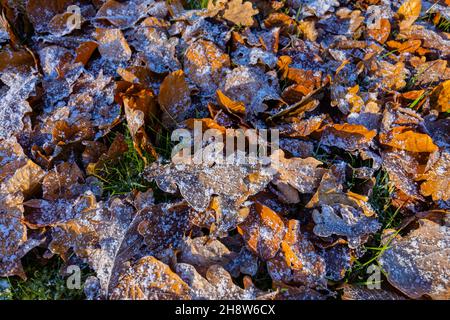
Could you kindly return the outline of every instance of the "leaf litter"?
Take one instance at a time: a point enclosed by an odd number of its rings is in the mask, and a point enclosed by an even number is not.
[[[66,264],[82,262],[93,271],[83,286],[87,299],[324,299],[338,296],[344,299],[449,299],[448,215],[450,211],[448,118],[450,105],[450,40],[440,21],[448,18],[448,1],[432,5],[430,1],[281,1],[225,0],[206,2],[204,8],[187,9],[188,1],[131,0],[127,1],[3,1],[0,23],[0,181],[0,277],[27,277],[21,259],[40,252],[42,260],[60,256]],[[194,120],[201,120],[203,130],[214,129],[224,138],[228,129],[278,129],[280,134],[279,150],[271,150],[271,163],[250,164],[170,162],[171,134],[174,129],[193,130]],[[382,270],[379,289],[371,290],[360,285],[369,279],[357,271],[375,265]],[[75,4],[81,16],[69,10]]]

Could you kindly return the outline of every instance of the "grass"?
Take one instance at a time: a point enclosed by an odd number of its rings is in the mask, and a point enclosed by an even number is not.
[[[391,205],[391,195],[393,191],[393,186],[390,184],[387,172],[380,170],[377,175],[372,194],[369,199],[369,202],[378,215],[379,221],[382,225],[380,229],[364,246],[366,253],[360,258],[353,262],[353,266],[346,274],[345,282],[360,285],[365,285],[369,276],[368,269],[372,264],[378,265],[378,258],[389,248],[390,240],[383,244],[382,243],[382,235],[385,229],[396,229],[395,236],[401,230],[398,230],[401,223],[401,220],[398,214],[401,208],[396,208]],[[380,268],[381,272],[384,271]]]
[[[418,105],[421,100],[429,93],[427,91],[425,92],[414,100],[408,107],[412,109]]]
[[[42,259],[37,259],[32,254],[27,256],[22,260],[28,280],[23,280],[18,277],[0,278],[0,300],[80,300],[85,298],[83,288],[77,289],[69,289],[67,286],[67,277],[60,272],[64,262],[58,256],[48,260]],[[87,266],[81,269],[81,285],[86,279],[91,273]]]
[[[113,133],[109,140],[112,142],[116,134],[123,133],[128,150],[121,155],[117,159],[106,161],[102,167],[97,169],[93,175],[100,180],[104,196],[109,197],[115,195],[123,195],[135,190],[143,192],[152,187],[155,199],[156,202],[166,202],[174,198],[174,196],[160,191],[154,182],[150,182],[145,179],[143,175],[146,165],[146,161],[148,165],[155,161],[153,157],[145,152],[142,153],[146,160],[141,157],[134,147],[133,141],[130,132],[125,124],[118,132]],[[154,136],[156,140],[154,148],[163,159],[170,159],[171,150],[174,145],[170,138],[170,134],[168,130],[164,129],[160,131],[153,129],[153,125],[149,125],[147,129]]]
[[[67,278],[60,271],[63,265],[63,261],[59,257],[55,257],[49,260],[39,258],[32,252],[22,259],[25,271],[28,278],[26,282],[18,277],[0,278],[0,300],[77,300],[86,298],[82,289],[68,289],[66,284]],[[142,174],[145,168],[145,162],[135,149],[133,143],[131,136],[125,124],[119,131],[112,133],[108,140],[112,141],[115,136],[120,132],[124,135],[128,150],[120,156],[118,160],[106,162],[104,166],[96,171],[94,175],[101,181],[105,196],[109,196],[129,193],[133,190],[145,191],[152,187],[156,202],[167,202],[175,197],[159,191],[155,184],[149,182],[143,178]],[[158,141],[157,151],[166,157],[170,154],[171,146],[170,136],[168,132],[157,132],[152,129]],[[90,271],[86,268],[82,270],[82,282],[83,284]],[[154,160],[149,155],[144,154],[149,164]]]
[[[381,226],[377,233],[375,233],[363,247],[365,251],[364,255],[353,262],[352,268],[347,272],[343,282],[358,285],[366,285],[371,274],[368,271],[371,265],[375,265],[383,274],[383,271],[378,264],[378,258],[389,248],[390,240],[382,245],[382,237],[384,230],[393,228],[397,230],[394,235],[398,234],[400,225],[402,220],[399,214],[400,208],[396,208],[392,205],[391,200],[394,187],[389,181],[389,177],[387,172],[383,170],[379,170],[376,174],[376,180],[368,201],[377,214]],[[330,167],[334,163],[338,161],[344,161],[353,168],[357,168],[366,166],[371,167],[371,160],[363,160],[359,157],[353,155],[349,152],[344,152],[337,149],[331,148],[332,152],[329,153],[322,149],[319,143],[314,153],[314,157],[324,163],[326,167]],[[357,189],[360,184],[365,182],[360,179],[356,179],[353,175],[346,183],[346,189],[358,193]]]
[[[109,196],[127,194],[133,190],[146,191],[152,185],[142,177],[145,167],[145,161],[134,148],[133,141],[127,128],[124,125],[124,135],[128,150],[121,155],[115,160],[106,161],[102,168],[97,169],[94,175],[96,177],[102,182],[102,187],[105,194]],[[155,161],[150,156],[144,155],[147,159],[148,163]]]
[[[420,20],[427,21],[435,25],[435,27],[439,30],[443,32],[450,32],[450,21],[440,14],[436,12],[427,12],[424,16],[420,18]]]
[[[207,8],[209,1],[210,0],[189,0],[187,1],[188,9],[202,9]]]

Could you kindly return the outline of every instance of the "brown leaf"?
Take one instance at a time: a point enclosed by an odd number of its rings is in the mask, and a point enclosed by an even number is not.
[[[405,0],[398,10],[397,13],[400,17],[400,30],[409,29],[411,26],[416,20],[420,15],[421,10],[422,6],[421,0]]]
[[[450,199],[450,177],[448,173],[450,172],[450,153],[446,150],[441,152],[437,152],[430,157],[425,173],[419,176],[417,180],[427,180],[421,184],[420,189],[422,195],[427,196],[432,196],[433,201],[437,201],[441,200],[446,201]]]
[[[89,60],[96,49],[97,49],[98,45],[96,42],[92,41],[87,41],[82,43],[81,43],[77,49],[76,50],[74,62],[75,63],[81,62],[85,66]]]
[[[295,158],[285,159],[283,150],[278,150],[272,154],[272,165],[277,172],[276,180],[286,183],[297,189],[301,193],[313,193],[319,185],[320,180],[326,169],[317,168],[323,163],[311,157],[305,159],[299,158]]]
[[[155,205],[144,209],[139,213],[140,217],[137,226],[137,232],[143,237],[146,245],[158,259],[164,251],[168,249],[179,249],[184,236],[188,233],[191,228],[190,220],[192,209],[184,202],[174,204],[167,204]]]
[[[219,103],[219,105],[227,110],[232,113],[241,114],[245,114],[246,111],[245,106],[242,102],[235,101],[227,97],[221,90],[217,90],[216,95],[217,93],[217,99]]]
[[[248,1],[243,2],[243,0],[231,0],[227,3],[227,7],[223,15],[224,18],[236,25],[245,26],[252,26],[254,22],[253,17],[255,15],[259,12],[257,9],[254,9],[252,3]]]
[[[274,281],[281,281],[287,284],[292,283],[299,284],[303,284],[309,287],[323,286],[326,284],[325,273],[325,264],[323,258],[317,254],[315,248],[306,235],[300,229],[300,223],[296,220],[289,220],[287,227],[287,231],[281,245],[281,249],[275,257],[267,262],[268,271]]]
[[[273,258],[278,251],[282,240],[284,238],[285,230],[284,224],[278,214],[267,207],[256,202],[251,208],[248,216],[244,222],[238,226],[238,231],[243,237],[248,247],[256,254],[262,258],[260,259],[267,260]]]
[[[416,199],[422,199],[419,193],[417,183],[415,182],[418,172],[419,164],[417,158],[411,153],[404,151],[392,151],[382,153],[383,159],[383,165],[389,176],[389,181],[391,181],[395,187],[409,197]]]
[[[67,7],[75,3],[75,1],[71,0],[57,0],[53,1],[39,0],[31,0],[26,2],[26,12],[29,18],[37,32],[48,32],[48,23],[53,19],[55,15],[65,12]]]
[[[380,133],[380,142],[383,144],[402,150],[413,152],[435,152],[438,148],[432,141],[431,137],[426,134],[416,132],[407,127],[400,126],[393,128],[389,133]]]
[[[191,103],[190,90],[183,71],[181,69],[170,74],[165,78],[160,87],[160,92],[158,96],[158,100],[163,112],[162,120],[165,125],[172,127],[176,125],[187,118],[191,112],[190,107]]]
[[[147,256],[142,258],[122,273],[116,286],[113,290],[110,298],[113,300],[185,300],[190,298],[190,290],[188,285],[164,263],[151,256]]]
[[[227,230],[234,227],[245,219],[246,215],[242,216],[243,212],[240,212],[240,208],[249,196],[254,194],[262,190],[272,178],[272,176],[268,169],[259,165],[217,164],[211,167],[203,165],[188,164],[180,166],[173,164],[160,166],[154,165],[146,169],[145,175],[148,180],[155,180],[159,187],[166,192],[175,193],[178,188],[182,196],[196,211],[203,212],[210,206],[212,196],[217,194],[221,213],[217,218],[218,231]]]
[[[370,144],[373,139],[376,135],[376,130],[369,130],[362,125],[358,125],[345,123],[343,124],[336,124],[329,126],[325,127],[323,131],[321,140],[321,144],[328,146],[332,146],[341,148],[348,151],[354,151],[358,149],[367,148]]]
[[[396,237],[390,241],[388,249],[384,251],[379,260],[381,266],[386,273],[388,281],[395,287],[411,298],[418,299],[424,296],[428,296],[434,299],[449,299],[450,295],[450,289],[448,275],[450,256],[450,233],[447,226],[441,226],[429,220],[423,219],[419,221],[419,228],[411,232],[404,237]]]
[[[391,25],[388,19],[382,18],[381,18],[379,22],[380,22],[380,28],[376,29],[375,28],[369,29],[368,29],[367,33],[369,37],[382,44],[384,44],[389,37],[391,30]]]
[[[42,183],[43,193],[43,199],[55,201],[59,199],[70,199],[75,198],[82,193],[82,185],[84,182],[83,174],[77,165],[65,162],[57,166],[45,176]]]
[[[184,71],[189,79],[206,94],[213,94],[223,80],[224,75],[227,68],[230,67],[230,57],[225,53],[216,45],[213,42],[204,40],[198,40],[190,45],[186,50],[184,64]]]
[[[219,265],[226,268],[229,263],[236,257],[236,254],[231,252],[226,246],[216,239],[212,239],[206,236],[202,237],[198,237],[193,239],[187,237],[184,239],[180,249],[180,253],[177,262],[189,264],[195,267],[195,268],[202,276],[206,275],[209,268],[213,265]]]
[[[352,285],[345,285],[343,288],[343,292],[342,299],[345,300],[379,300],[377,301],[384,300],[405,300],[404,297],[394,292],[381,289],[376,289],[368,288],[364,286]]]
[[[431,103],[432,108],[440,112],[449,112],[450,110],[450,80],[447,80],[438,85],[433,91],[431,95],[432,105]]]
[[[97,28],[95,33],[95,37],[99,44],[98,49],[101,55],[106,59],[117,62],[128,61],[131,57],[132,53],[130,48],[127,42],[120,29],[107,29]]]

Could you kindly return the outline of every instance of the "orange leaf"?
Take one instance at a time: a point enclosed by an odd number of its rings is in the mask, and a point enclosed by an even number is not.
[[[434,89],[431,95],[431,107],[436,110],[440,112],[449,112],[450,110],[450,80],[448,80],[443,82]]]
[[[225,108],[232,113],[245,114],[246,111],[245,106],[242,102],[238,102],[231,99],[226,96],[221,90],[217,90],[217,93],[216,91],[218,101],[221,107]]]
[[[400,26],[400,30],[409,29],[419,16],[422,8],[421,0],[406,0],[401,6],[398,11],[397,13],[400,17],[401,20],[399,26]]]
[[[419,133],[415,132],[410,129],[406,127],[396,127],[387,134],[380,134],[380,141],[381,143],[395,148],[413,152],[435,152],[438,148],[433,142],[430,136],[426,134]]]

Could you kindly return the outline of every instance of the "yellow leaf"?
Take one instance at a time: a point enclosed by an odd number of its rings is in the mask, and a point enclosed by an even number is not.
[[[431,96],[431,107],[436,110],[440,112],[449,112],[450,110],[450,80],[448,80],[443,82],[434,89]]]
[[[411,130],[405,127],[395,127],[390,133],[386,134],[380,134],[380,143],[396,148],[412,152],[435,152],[438,148],[433,142],[430,136],[426,134],[418,133]]]
[[[221,90],[217,90],[217,98],[219,103],[221,107],[225,108],[231,112],[241,114],[245,114],[246,111],[245,106],[242,102],[238,102],[231,99],[226,96]]]
[[[231,0],[228,4],[228,8],[224,11],[223,17],[229,21],[237,25],[246,26],[252,26],[254,22],[253,17],[254,15],[258,14],[258,10],[253,8],[252,2],[243,2],[243,0]]]
[[[422,3],[421,5],[421,0],[407,0],[402,4],[397,13],[400,17],[401,20],[399,26],[400,26],[400,30],[404,30],[409,29],[419,16],[421,11]]]

